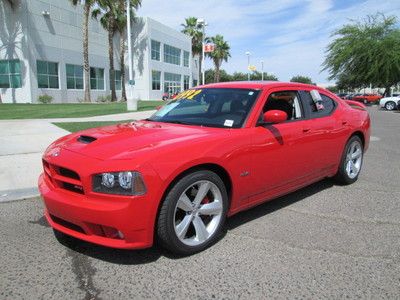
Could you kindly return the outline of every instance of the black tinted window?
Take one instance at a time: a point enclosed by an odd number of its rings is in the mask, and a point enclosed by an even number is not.
[[[318,104],[314,102],[309,92],[303,92],[302,96],[304,97],[306,102],[308,105],[311,116],[309,117],[317,117],[326,116],[331,114],[335,107],[335,103],[334,100],[327,96],[323,94],[320,94],[322,99],[322,103]]]

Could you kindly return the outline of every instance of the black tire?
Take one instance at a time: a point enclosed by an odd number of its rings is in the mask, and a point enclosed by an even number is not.
[[[189,174],[179,179],[169,191],[162,204],[159,212],[157,226],[157,236],[160,243],[163,247],[176,254],[183,255],[190,255],[201,251],[205,249],[216,242],[220,236],[225,222],[228,205],[228,197],[225,185],[218,175],[208,170],[199,170]],[[212,235],[210,235],[204,243],[194,246],[190,246],[182,242],[178,237],[175,231],[174,223],[175,221],[175,211],[179,197],[190,187],[198,181],[209,181],[217,187],[221,193],[222,199],[222,214],[219,223]]]
[[[395,109],[396,107],[396,103],[392,101],[389,101],[385,103],[385,109],[389,111],[391,111]]]
[[[338,171],[334,177],[334,180],[340,184],[347,185],[351,184],[357,181],[359,175],[361,171],[364,153],[364,147],[360,137],[353,135],[347,142],[343,152],[338,170]],[[359,146],[360,144],[361,156],[361,161],[358,172],[355,177],[349,176],[348,172],[346,170],[347,162],[348,164],[347,156],[349,149],[356,142]]]

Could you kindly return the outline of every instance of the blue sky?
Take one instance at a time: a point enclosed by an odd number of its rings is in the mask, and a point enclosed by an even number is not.
[[[282,81],[287,81],[293,76],[299,74],[311,77],[314,82],[321,83],[327,83],[327,73],[321,71],[325,48],[332,39],[331,34],[334,30],[354,19],[361,19],[370,14],[374,14],[379,11],[387,15],[395,15],[400,16],[400,0],[342,0],[338,1],[326,0],[280,0],[276,1],[266,0],[204,0],[200,1],[188,0],[142,0],[142,6],[137,13],[142,16],[148,16],[176,29],[181,30],[180,24],[184,22],[184,18],[191,16],[205,18],[209,25],[206,30],[206,35],[222,34],[231,46],[231,57],[227,63],[223,63],[222,68],[229,72],[238,71],[247,72],[247,63],[246,50],[251,52],[250,64],[255,65],[259,71],[264,60],[264,71],[275,74]],[[206,68],[212,67],[212,61],[206,61]]]

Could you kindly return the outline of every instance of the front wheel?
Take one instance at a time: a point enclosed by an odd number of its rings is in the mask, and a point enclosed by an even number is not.
[[[226,215],[228,204],[228,198],[225,186],[223,182],[219,176],[213,172],[206,170],[201,170],[189,174],[179,180],[168,193],[160,209],[157,226],[157,234],[161,244],[171,251],[178,254],[189,255],[203,250],[215,242],[222,230]]]
[[[335,176],[335,180],[342,184],[351,184],[357,180],[361,170],[363,159],[363,145],[361,139],[357,136],[352,136],[347,143],[344,150],[339,167],[337,174]]]

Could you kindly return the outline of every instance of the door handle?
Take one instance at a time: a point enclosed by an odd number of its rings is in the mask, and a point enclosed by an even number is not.
[[[303,132],[309,132],[311,129],[312,128],[303,128]]]
[[[342,121],[342,125],[347,125],[347,121]]]

